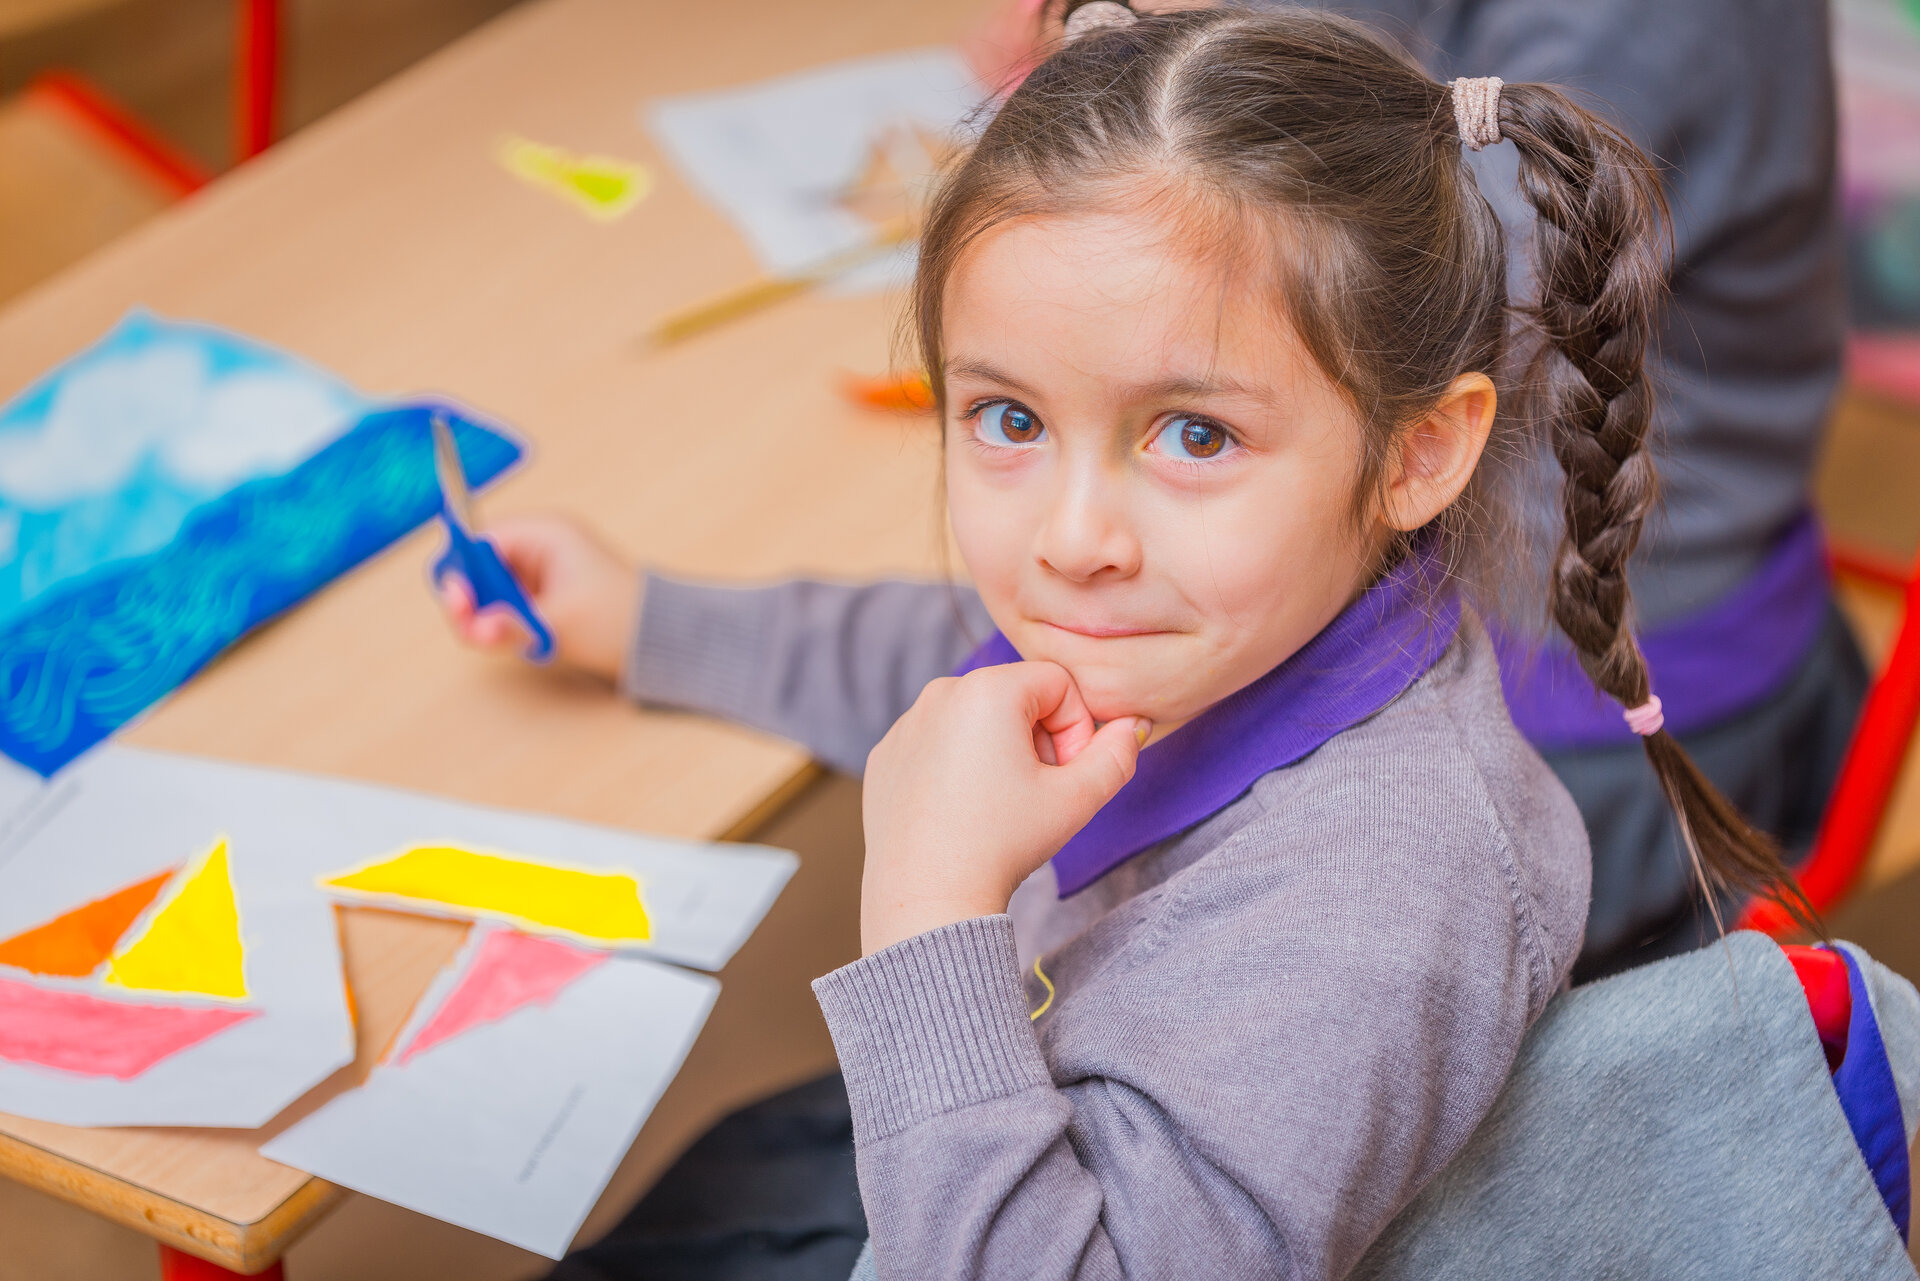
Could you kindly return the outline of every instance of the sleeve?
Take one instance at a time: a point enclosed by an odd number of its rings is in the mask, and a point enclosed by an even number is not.
[[[689,583],[649,574],[646,579],[641,615],[621,679],[621,690],[636,701],[711,714],[788,738],[834,768],[859,775],[869,753],[930,680],[949,674],[994,628],[973,591],[948,584],[885,582],[859,586],[800,581],[745,588]]]
[[[852,1100],[860,1181],[880,1277],[1083,1279],[1131,1277],[1333,1278],[1344,1275],[1388,1222],[1462,1145],[1496,1097],[1528,1024],[1528,970],[1498,909],[1455,919],[1446,909],[1467,896],[1424,874],[1364,875],[1352,854],[1336,882],[1208,876],[1180,891],[1205,910],[1143,928],[1143,942],[1075,977],[1066,958],[1052,977],[1073,998],[1036,1024],[1006,916],[956,922],[868,956],[816,982]],[[1403,931],[1408,898],[1437,892],[1440,900]],[[1507,899],[1498,885],[1467,875],[1481,905]]]

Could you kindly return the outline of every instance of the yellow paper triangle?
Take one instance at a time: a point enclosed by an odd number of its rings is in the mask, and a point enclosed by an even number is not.
[[[448,846],[422,846],[327,879],[322,885],[363,894],[403,898],[437,905],[456,914],[498,917],[532,931],[562,933],[600,944],[647,941],[651,930],[636,877],[628,873],[568,867]]]
[[[123,944],[110,961],[104,982],[129,989],[186,993],[236,999],[247,998],[238,911],[229,874],[227,841],[223,837],[207,852],[140,934]]]

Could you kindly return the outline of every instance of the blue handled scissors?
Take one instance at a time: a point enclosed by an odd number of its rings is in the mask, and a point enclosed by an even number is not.
[[[450,540],[446,551],[433,567],[432,578],[437,587],[449,574],[458,573],[466,580],[473,594],[476,610],[503,604],[517,615],[532,637],[526,657],[541,664],[552,660],[555,640],[492,543],[476,531],[467,481],[451,428],[442,412],[434,411],[431,420],[435,465],[442,494],[442,517]]]

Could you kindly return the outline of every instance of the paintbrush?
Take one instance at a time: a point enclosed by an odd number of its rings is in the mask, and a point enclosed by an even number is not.
[[[649,348],[668,347],[746,314],[750,314],[808,291],[882,255],[913,239],[918,229],[912,220],[900,219],[879,229],[871,240],[821,260],[811,266],[789,275],[764,277],[678,311],[656,322],[642,339]]]

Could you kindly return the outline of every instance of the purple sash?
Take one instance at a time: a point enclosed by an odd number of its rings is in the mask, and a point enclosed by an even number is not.
[[[1810,512],[1793,522],[1761,568],[1732,592],[1706,608],[1643,633],[1639,639],[1671,733],[1686,734],[1713,725],[1766,699],[1785,683],[1818,638],[1827,614],[1830,586],[1820,528]],[[1636,738],[1623,721],[1621,707],[1594,687],[1568,645],[1557,635],[1542,641],[1508,632],[1490,623],[1510,715],[1527,739],[1543,751],[1631,744]]]
[[[1431,556],[1407,559],[1367,590],[1292,657],[1142,752],[1134,778],[1052,859],[1061,897],[1076,893],[1131,856],[1207,818],[1239,797],[1263,774],[1301,760],[1331,738],[1379,712],[1432,666],[1458,631],[1461,604],[1454,592],[1438,585]],[[954,674],[1021,660],[1003,634],[995,632]]]

